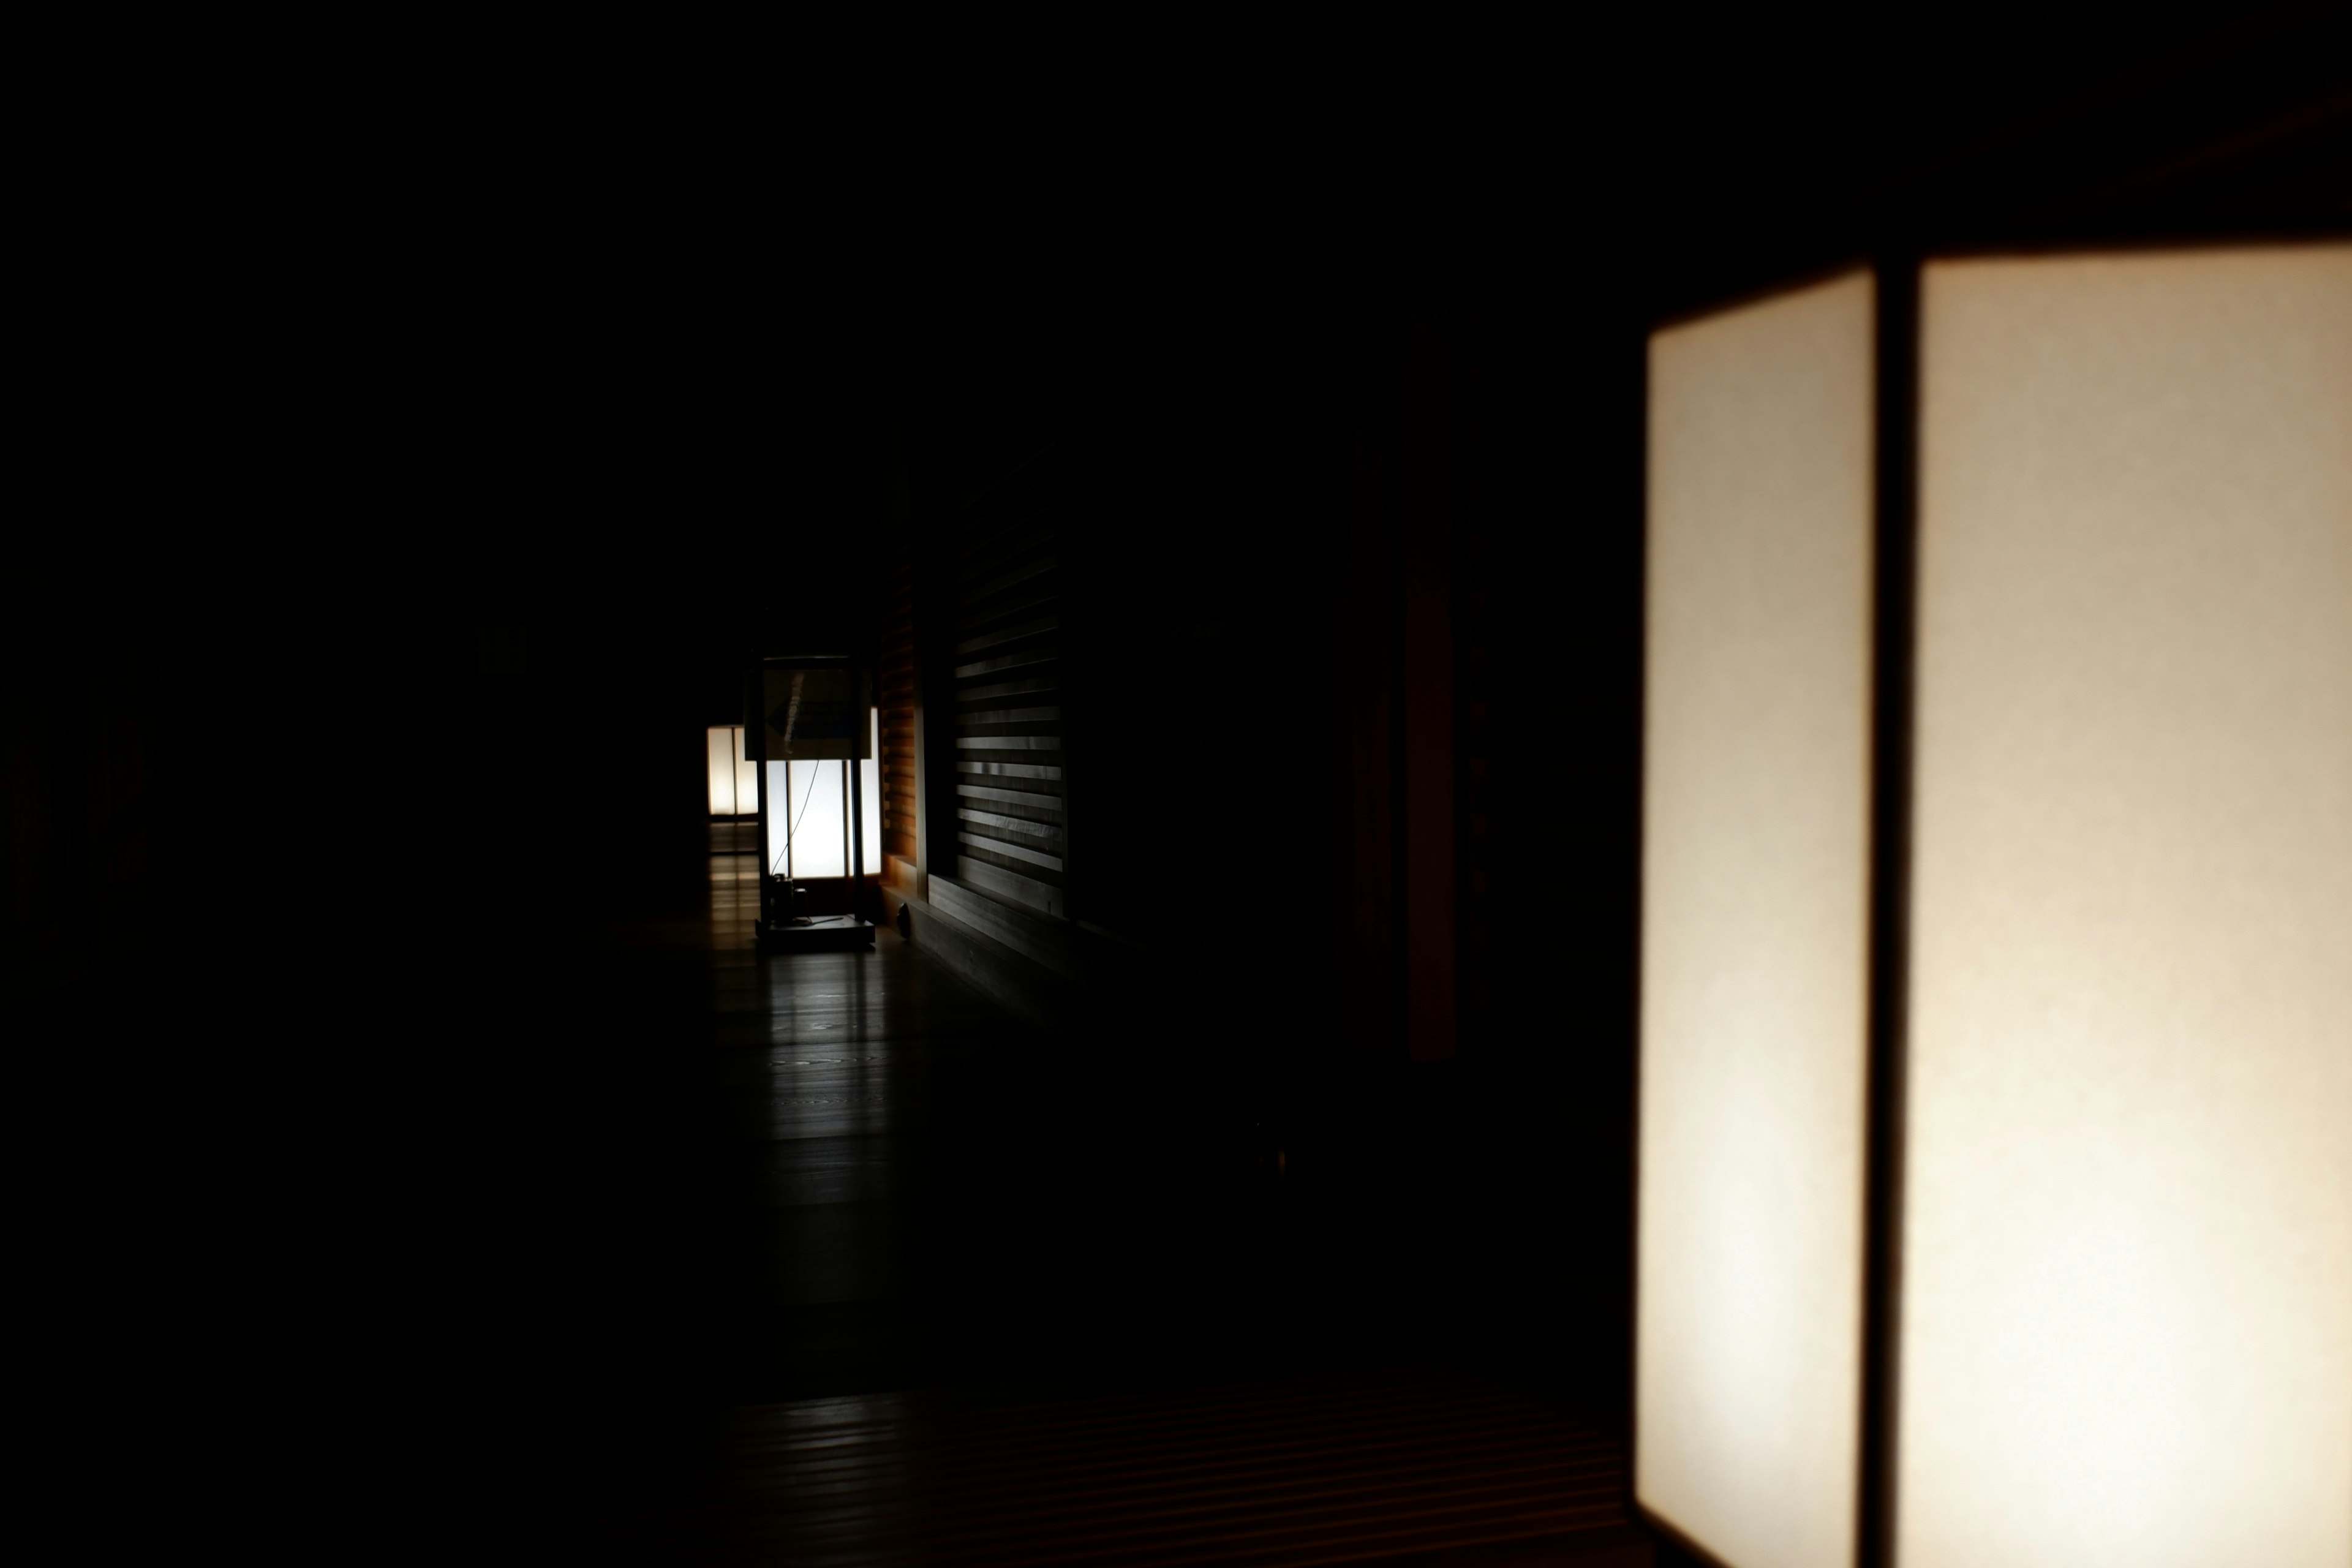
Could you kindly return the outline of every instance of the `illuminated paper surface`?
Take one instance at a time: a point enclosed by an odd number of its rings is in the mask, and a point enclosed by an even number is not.
[[[1643,920],[1636,1491],[1646,1507],[1739,1568],[1818,1568],[1853,1561],[1860,1391],[1871,599],[1874,286],[1858,274],[1657,333],[1651,345]]]
[[[2235,1563],[2332,1568],[2352,1563],[2352,249],[2339,247],[1935,263],[1924,276],[1920,578],[1908,1107],[1896,1519],[1901,1568],[2082,1568]]]
[[[715,726],[708,730],[709,756],[708,768],[709,812],[717,816],[750,816],[755,813],[758,805],[756,764],[745,760],[743,726]]]
[[[843,788],[844,762],[794,762],[789,765],[789,803],[793,815],[791,873],[798,878],[837,878],[846,875]],[[879,766],[867,761],[860,763],[858,782],[863,803],[862,832],[865,874],[877,876],[881,868],[881,811]],[[787,763],[768,763],[771,802],[768,849],[771,872],[782,875],[787,868],[784,821],[780,804],[786,801]],[[878,755],[878,710],[867,710],[868,749]]]

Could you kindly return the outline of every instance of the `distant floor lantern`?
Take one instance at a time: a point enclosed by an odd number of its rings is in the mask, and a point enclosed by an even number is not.
[[[709,815],[714,817],[752,816],[757,813],[758,784],[757,766],[747,756],[744,725],[711,726],[708,731],[708,785]]]
[[[1661,330],[1651,340],[1635,1490],[1649,1516],[1735,1568],[2352,1564],[2352,246],[2318,245],[1937,259],[1853,273]]]
[[[760,740],[756,773],[763,863],[759,934],[763,944],[781,947],[836,947],[871,944],[866,867],[878,864],[878,780],[870,763],[876,752],[876,721],[869,674],[846,658],[810,658],[767,659],[747,687],[755,720],[747,729]]]

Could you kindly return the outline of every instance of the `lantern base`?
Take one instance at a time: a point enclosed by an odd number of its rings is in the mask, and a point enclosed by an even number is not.
[[[872,946],[877,927],[865,920],[846,915],[814,918],[804,922],[761,921],[754,925],[758,946],[762,951],[786,952],[829,951]]]

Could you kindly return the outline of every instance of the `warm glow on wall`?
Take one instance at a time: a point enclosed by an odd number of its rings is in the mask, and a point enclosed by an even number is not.
[[[1843,279],[1660,331],[1652,342],[1636,1491],[1649,1511],[1734,1568],[1889,1561],[1905,1568],[2352,1563],[2352,247],[2307,246],[1939,260],[1880,275]],[[1900,721],[1870,732],[1874,682]],[[1874,563],[1896,570],[1873,605]]]

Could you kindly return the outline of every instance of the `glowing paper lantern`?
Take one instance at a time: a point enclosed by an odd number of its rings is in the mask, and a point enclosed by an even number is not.
[[[879,777],[877,770],[850,759],[767,762],[767,786],[774,800],[782,803],[768,842],[770,873],[802,878],[839,878],[846,874],[848,820],[855,817],[862,836],[863,867],[877,868],[881,863]],[[869,755],[878,754],[878,714],[868,710]],[[853,808],[845,791],[852,784],[862,795],[861,808]]]
[[[878,752],[878,723],[868,674],[845,657],[768,658],[746,689],[761,715],[759,790],[763,864],[759,935],[762,942],[800,946],[862,945],[873,940],[873,926],[864,919],[862,889],[868,864],[878,863],[878,780],[868,764]],[[812,899],[811,882],[838,882],[820,910]]]
[[[2320,246],[1958,259],[1856,274],[1661,331],[1652,342],[1636,1494],[1653,1519],[1735,1566],[2352,1563],[2352,247]]]
[[[757,766],[746,755],[743,725],[709,727],[709,798],[711,816],[756,816],[759,784]]]

